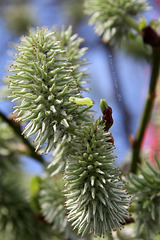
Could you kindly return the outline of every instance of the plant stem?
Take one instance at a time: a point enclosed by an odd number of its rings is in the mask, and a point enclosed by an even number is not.
[[[138,32],[139,33],[141,33],[141,29],[140,31],[138,22],[133,19],[134,18],[129,15],[125,15],[127,16],[123,16],[124,20],[130,28],[132,28]]]
[[[154,101],[156,93],[155,94],[156,87],[158,80],[159,71],[160,61],[160,48],[153,48],[152,57],[152,70],[151,75],[149,88],[143,113],[141,118],[139,127],[136,134],[135,138],[133,142],[133,150],[131,166],[131,172],[136,173],[138,164],[141,162],[140,154],[140,150],[142,142],[146,128],[149,122],[151,117],[152,111],[154,105]]]
[[[32,157],[37,161],[42,164],[45,164],[45,160],[42,157],[42,156],[36,153],[34,148],[32,144],[25,138],[23,136],[19,125],[14,122],[14,121],[9,119],[1,112],[0,111],[0,116],[3,120],[4,121],[10,126],[19,138],[20,138],[27,148],[28,152],[27,150],[26,153],[27,155]]]

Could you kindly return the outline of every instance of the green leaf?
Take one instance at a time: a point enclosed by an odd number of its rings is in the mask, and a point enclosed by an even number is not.
[[[143,16],[140,20],[139,27],[140,30],[143,30],[146,26],[146,20]]]

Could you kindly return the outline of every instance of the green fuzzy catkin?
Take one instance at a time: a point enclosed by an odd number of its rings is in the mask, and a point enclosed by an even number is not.
[[[59,139],[65,135],[66,131],[70,133],[70,128],[86,120],[86,112],[82,113],[83,107],[79,107],[73,103],[69,102],[69,97],[79,97],[80,95],[79,87],[76,80],[73,78],[72,73],[73,70],[64,54],[64,50],[62,51],[58,41],[54,37],[55,32],[49,32],[48,29],[37,27],[37,32],[30,31],[29,36],[23,37],[17,48],[18,53],[15,56],[15,62],[11,66],[9,71],[14,72],[8,78],[10,83],[9,84],[11,92],[10,98],[13,98],[13,101],[18,101],[19,105],[14,107],[15,109],[14,113],[19,114],[16,118],[17,121],[30,121],[25,128],[23,133],[27,132],[26,137],[29,137],[36,133],[37,135],[35,140],[36,150],[40,149],[46,142],[45,149],[41,151],[48,153]]]
[[[73,70],[71,74],[77,82],[79,89],[84,91],[88,91],[89,89],[85,87],[85,85],[87,82],[88,74],[86,74],[86,71],[87,69],[83,67],[88,64],[87,61],[88,60],[84,58],[84,54],[86,53],[87,49],[87,47],[84,47],[80,48],[80,46],[83,42],[85,40],[77,35],[79,34],[73,34],[72,26],[70,26],[66,29],[64,25],[63,24],[61,32],[57,27],[53,28],[55,29],[55,35],[54,35],[56,40],[60,41],[60,48],[66,52],[62,52],[62,56],[66,55],[68,59],[71,64],[72,70]]]
[[[95,24],[95,31],[99,36],[103,36],[104,43],[105,42],[107,42],[116,38],[116,39],[120,37],[126,36],[127,32],[129,31],[130,27],[125,19],[127,16],[132,17],[134,17],[146,10],[148,9],[147,2],[146,0],[129,0],[131,1],[125,0],[120,1],[118,0],[85,0],[85,13],[89,15],[90,16],[89,23],[91,24]]]
[[[118,228],[122,228],[122,224],[125,223],[125,218],[129,218],[129,214],[126,207],[130,205],[130,200],[124,188],[125,187],[124,183],[120,180],[120,172],[113,164],[115,157],[113,153],[114,146],[109,142],[109,133],[105,133],[102,125],[100,125],[100,118],[97,121],[87,125],[77,131],[76,137],[72,143],[72,148],[74,153],[69,156],[65,172],[65,177],[66,183],[65,187],[66,205],[69,212],[68,216],[68,220],[71,221],[74,228],[78,228],[78,233],[82,235],[93,232],[94,235],[99,236],[104,236],[107,230],[109,232]]]
[[[58,231],[60,233],[65,232],[66,235],[70,234],[69,233],[69,227],[66,216],[67,212],[64,206],[65,200],[62,191],[64,187],[64,181],[63,183],[62,178],[59,174],[59,176],[56,176],[56,178],[47,178],[44,182],[41,187],[39,202],[40,202],[41,210],[42,214],[47,222],[51,224],[54,230]]]
[[[48,166],[49,171],[52,177],[53,176],[57,174],[57,173],[61,172],[65,169],[67,156],[69,152],[69,146],[71,138],[70,139],[65,136],[63,136],[63,138],[59,140],[54,149],[52,153],[52,158],[51,162]]]
[[[137,215],[136,219],[137,229],[137,235],[140,236],[145,233],[146,238],[144,239],[149,240],[153,239],[155,234],[160,233],[160,227],[159,229],[160,223],[160,164],[159,160],[156,155],[155,158],[158,168],[153,167],[150,163],[146,162],[147,168],[144,169],[143,165],[139,167],[140,173],[140,175],[138,176],[134,174],[130,174],[128,178],[129,182],[129,184],[127,188],[130,194],[132,194],[133,208]]]
[[[28,240],[50,240],[50,232],[47,228],[45,224],[42,223],[34,213],[29,203],[25,198],[26,193],[25,193],[24,189],[20,188],[19,183],[15,179],[15,173],[7,172],[7,174],[0,172],[0,239],[13,240],[23,240],[21,239]]]

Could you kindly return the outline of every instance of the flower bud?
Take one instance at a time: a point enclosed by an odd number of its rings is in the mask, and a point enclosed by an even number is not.
[[[151,45],[152,47],[156,47],[160,46],[160,38],[156,32],[157,31],[153,30],[150,26],[145,27],[142,31],[142,35],[144,43],[147,44]]]
[[[108,106],[106,106],[108,107],[104,110],[102,119],[105,124],[105,126],[104,130],[107,131],[108,131],[113,124],[112,112],[112,108]]]

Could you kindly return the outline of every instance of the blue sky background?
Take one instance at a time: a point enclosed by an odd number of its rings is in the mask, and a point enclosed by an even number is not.
[[[88,72],[90,76],[88,85],[91,89],[90,93],[85,93],[84,96],[88,96],[95,102],[94,109],[96,112],[94,117],[98,117],[101,114],[99,106],[100,99],[105,98],[110,106],[112,107],[113,111],[114,124],[110,130],[115,140],[115,144],[116,148],[115,152],[118,157],[116,161],[117,165],[121,163],[128,152],[130,148],[128,140],[128,137],[125,132],[125,125],[128,124],[124,121],[122,109],[124,103],[131,117],[129,125],[130,129],[130,134],[134,135],[137,128],[147,90],[149,79],[150,68],[147,62],[135,59],[127,55],[120,49],[116,49],[115,54],[115,63],[117,64],[112,66],[112,71],[113,69],[115,78],[112,78],[111,74],[112,56],[109,57],[109,53],[105,50],[103,45],[100,43],[100,39],[94,34],[93,26],[88,26],[87,17],[76,27],[76,31],[82,37],[86,39],[83,45],[89,48],[85,57],[89,60]],[[29,8],[34,19],[34,26],[38,25],[40,26],[47,26],[50,28],[54,25],[62,26],[62,24],[69,26],[72,22],[68,15],[68,13],[59,1],[49,0],[34,0],[32,1],[25,1],[25,2]],[[11,1],[4,1],[0,6],[0,76],[1,80],[7,73],[7,69],[12,59],[10,55],[11,48],[10,47],[10,43],[17,43],[20,36],[14,35],[12,31],[10,31],[5,20],[5,13]],[[41,173],[41,166],[33,161],[29,161],[28,157],[22,157],[22,160],[27,171],[38,174]],[[160,14],[159,10],[156,5],[155,1],[149,1],[150,4],[155,7],[154,10],[148,12],[146,15],[148,22],[154,15],[154,18],[158,18]],[[12,111],[10,101],[0,102],[0,110],[7,115]],[[120,87],[123,94],[123,97],[119,91]]]

